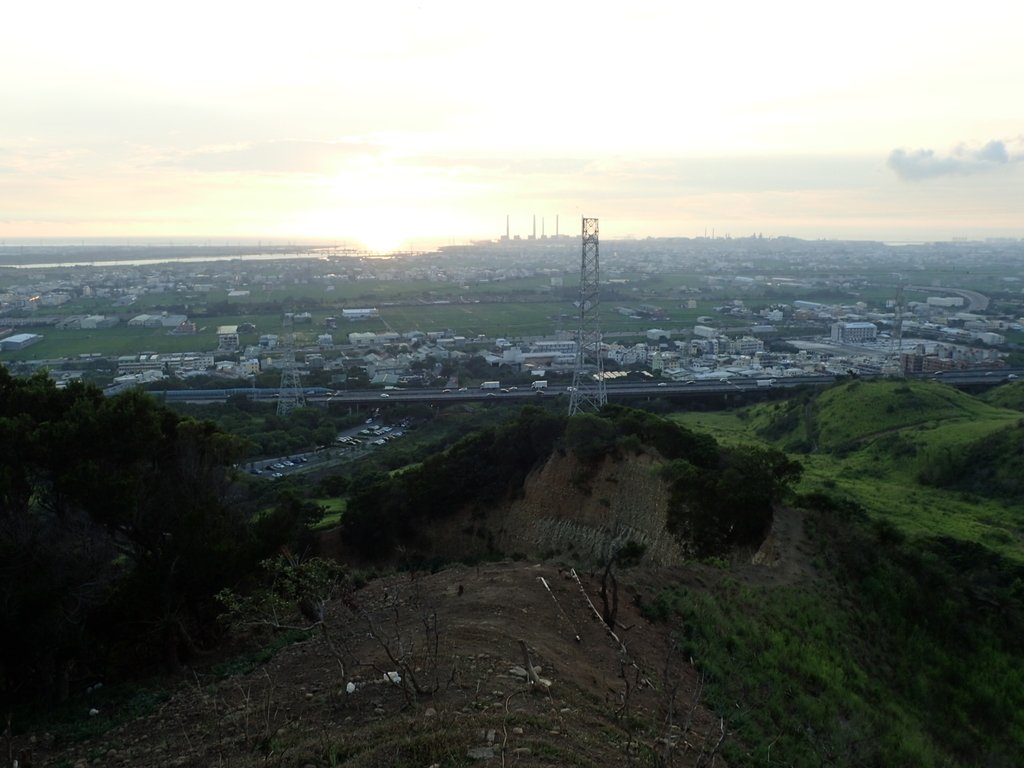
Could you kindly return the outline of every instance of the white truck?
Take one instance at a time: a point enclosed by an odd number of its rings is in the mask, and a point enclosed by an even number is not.
[[[500,389],[500,381],[485,381],[481,383],[480,388],[482,390],[496,390]]]
[[[536,380],[531,383],[531,389],[535,390],[539,390],[546,389],[548,385],[547,380]]]
[[[771,387],[774,383],[774,379],[761,379],[757,380],[757,387],[767,388]]]

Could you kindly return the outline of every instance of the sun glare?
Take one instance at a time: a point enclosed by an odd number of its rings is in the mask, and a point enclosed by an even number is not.
[[[401,250],[405,244],[401,236],[395,232],[384,229],[352,233],[354,238],[363,248],[375,254],[382,254],[393,253]]]

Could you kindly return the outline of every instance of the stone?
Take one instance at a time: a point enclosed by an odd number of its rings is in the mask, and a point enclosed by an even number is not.
[[[494,755],[494,751],[492,747],[489,746],[485,747],[470,747],[467,751],[467,756],[472,759],[483,760],[493,759]]]

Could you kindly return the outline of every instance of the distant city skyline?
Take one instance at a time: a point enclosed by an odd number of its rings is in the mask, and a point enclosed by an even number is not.
[[[844,8],[818,2],[739,2],[701,9],[662,0],[609,9],[573,0],[549,5],[531,0],[503,8],[472,2],[341,4],[304,0],[291,4],[187,1],[160,8],[112,0],[83,4],[59,1],[8,8],[0,37],[0,243],[45,238],[158,241],[167,238],[358,243],[379,251],[500,238],[509,215],[512,236],[555,232],[576,236],[583,216],[600,218],[602,238],[718,235],[909,241],[1024,237],[1024,58],[1016,54],[1024,7],[986,0],[963,6],[868,1]]]

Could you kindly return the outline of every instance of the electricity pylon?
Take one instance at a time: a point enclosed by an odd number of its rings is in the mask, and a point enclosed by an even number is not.
[[[569,407],[569,416],[580,412],[600,410],[608,401],[603,374],[602,339],[599,319],[599,251],[598,218],[582,218],[582,245],[579,302],[579,320],[573,378]]]
[[[283,349],[281,361],[282,372],[277,411],[278,416],[286,416],[292,411],[305,405],[304,393],[302,388],[300,376],[295,359],[293,327],[293,316],[289,313],[285,315],[283,338]]]

